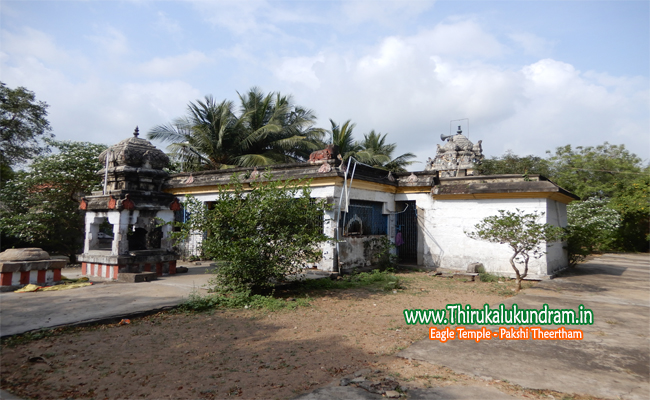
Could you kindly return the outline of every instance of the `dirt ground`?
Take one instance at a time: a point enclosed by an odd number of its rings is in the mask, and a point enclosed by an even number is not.
[[[374,377],[389,377],[400,382],[402,387],[424,387],[454,385],[489,385],[521,398],[580,398],[557,393],[525,390],[507,383],[456,374],[444,367],[402,359],[392,355],[414,342],[427,337],[427,326],[406,326],[402,311],[407,308],[443,308],[450,303],[470,304],[474,307],[496,303],[513,294],[514,283],[465,282],[457,279],[440,278],[418,273],[399,273],[404,289],[396,292],[369,288],[312,292],[311,306],[274,312],[247,309],[223,310],[200,314],[164,313],[131,321],[128,325],[108,325],[64,330],[62,334],[20,344],[2,345],[1,376],[2,388],[23,397],[43,399],[62,398],[130,399],[141,398],[160,399],[164,398],[221,399],[233,396],[249,399],[287,399],[337,381],[342,377],[363,369],[371,369]]]

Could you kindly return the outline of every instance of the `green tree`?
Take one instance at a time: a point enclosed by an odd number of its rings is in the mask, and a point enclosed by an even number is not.
[[[55,154],[36,157],[30,165],[28,171],[18,171],[13,179],[9,180],[0,191],[0,232],[2,236],[2,249],[15,245],[40,247],[50,252],[72,256],[79,251],[84,235],[83,214],[78,210],[80,197],[101,185],[101,177],[95,173],[102,168],[97,157],[107,146],[83,142],[54,141],[48,138],[47,143],[59,151]]]
[[[185,204],[185,208],[191,215],[189,221],[182,225],[180,239],[196,232],[208,232],[201,245],[201,250],[206,257],[224,262],[217,270],[213,282],[219,290],[239,292],[262,292],[285,280],[287,276],[298,273],[310,262],[317,262],[322,255],[319,243],[328,239],[323,233],[322,218],[325,207],[324,200],[311,200],[309,186],[296,181],[283,182],[272,179],[269,174],[263,174],[263,178],[252,182],[250,191],[244,190],[242,183],[233,175],[230,187],[221,190],[212,208],[208,209],[200,202],[191,197]]]
[[[515,273],[517,281],[517,291],[521,291],[521,282],[527,275],[530,258],[540,258],[546,253],[541,248],[549,243],[561,241],[565,234],[562,228],[548,224],[536,222],[545,214],[536,212],[527,214],[517,208],[516,212],[499,210],[497,215],[487,217],[474,226],[474,231],[466,232],[467,236],[473,239],[486,241],[494,243],[505,244],[512,250],[512,255],[509,261],[511,266]],[[523,273],[515,264],[523,264]]]
[[[548,160],[535,156],[530,155],[522,157],[516,155],[509,149],[504,155],[497,157],[494,156],[489,159],[484,159],[478,168],[479,174],[484,175],[517,174],[521,175],[538,174],[548,177],[551,175],[551,167]]]
[[[149,131],[147,137],[171,143],[168,147],[173,160],[180,162],[182,171],[192,171],[206,169],[219,169],[235,165],[234,156],[239,150],[239,139],[234,128],[236,118],[232,110],[234,105],[229,100],[218,103],[210,96],[206,96],[204,101],[199,100],[188,105],[188,115],[176,119],[169,124],[156,126]]]
[[[314,113],[292,103],[292,98],[276,93],[263,94],[258,88],[252,88],[247,93],[239,95],[241,105],[238,116],[233,110],[234,106],[232,102],[225,100],[218,103],[209,95],[202,101],[190,102],[187,115],[177,119],[169,124],[154,127],[148,134],[148,138],[170,143],[169,150],[172,156],[181,163],[183,170],[187,171],[226,168],[236,166],[259,166],[282,163],[293,162],[307,158],[310,152],[320,148],[323,130],[313,126],[316,119]]]
[[[650,169],[648,165],[643,166],[641,159],[626,149],[624,145],[612,145],[606,142],[603,145],[573,148],[569,145],[558,147],[553,154],[549,150],[547,159],[532,156],[520,157],[509,151],[502,156],[484,160],[478,171],[485,175],[510,173],[523,174],[541,174],[549,178],[563,188],[586,200],[591,198],[602,199],[597,207],[606,207],[616,210],[620,216],[620,224],[613,241],[609,239],[601,246],[585,245],[578,236],[569,236],[569,247],[579,259],[581,253],[592,251],[616,250],[633,251],[648,251],[650,236],[650,201],[648,197],[650,181]],[[608,215],[609,210],[597,210],[593,204],[585,206],[593,213]]]
[[[554,154],[550,155],[549,160],[552,164],[552,179],[562,187],[576,194],[584,200],[594,197],[606,199],[609,206],[619,212],[622,220],[615,242],[617,249],[628,251],[648,251],[648,225],[650,221],[650,213],[648,201],[648,183],[650,176],[648,166],[644,167],[640,158],[626,149],[624,145],[613,145],[606,142],[603,145],[573,148],[569,145],[557,148]]]
[[[307,159],[312,151],[322,148],[321,140],[324,133],[322,129],[313,127],[316,120],[315,114],[310,110],[301,107],[294,104],[290,96],[283,96],[279,93],[263,94],[259,89],[254,87],[244,94],[239,94],[241,104],[240,113],[237,123],[237,128],[241,141],[242,154],[236,157],[237,166],[257,166],[293,162]]]
[[[568,222],[567,231],[567,247],[570,265],[574,265],[583,260],[586,256],[595,252],[601,252],[613,249],[615,244],[621,223],[621,218],[619,212],[609,207],[609,201],[593,197],[583,201],[578,201],[570,203],[567,207],[567,218]]]
[[[351,122],[351,120],[347,120],[343,125],[337,124],[334,120],[330,119],[331,128],[330,128],[329,132],[331,136],[331,144],[338,146],[340,155],[342,156],[343,160],[347,160],[350,157],[355,155],[361,149],[359,144],[354,139],[352,133],[356,125],[357,124]]]
[[[612,145],[606,142],[602,145],[583,147],[579,146],[574,149],[569,145],[557,148],[554,154],[549,153],[549,161],[552,165],[551,175],[556,183],[565,189],[574,193],[584,200],[590,197],[613,198],[622,186],[626,186],[642,173],[642,160],[634,154],[629,152],[624,145]]]
[[[34,93],[23,87],[12,89],[8,88],[5,83],[0,82],[0,164],[10,167],[24,162],[44,152],[48,149],[41,140],[48,137],[52,137],[50,124],[46,118],[48,105],[42,101],[37,101]]]
[[[640,175],[635,175],[632,179],[622,182],[615,182],[614,185],[617,189],[608,205],[610,207],[620,213],[622,220],[616,240],[617,247],[624,250],[631,251],[649,251],[650,242],[650,166],[646,166]]]
[[[390,144],[386,143],[387,134],[376,133],[373,129],[369,134],[364,134],[364,140],[359,143],[359,149],[354,156],[361,162],[379,168],[389,170],[395,172],[402,172],[407,171],[405,167],[414,163],[414,161],[408,161],[416,157],[411,153],[406,153],[396,157],[392,158],[397,146],[395,143]]]

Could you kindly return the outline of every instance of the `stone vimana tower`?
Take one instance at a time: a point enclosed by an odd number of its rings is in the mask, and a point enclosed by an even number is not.
[[[466,137],[462,133],[460,125],[456,134],[447,136],[441,134],[441,139],[447,142],[442,146],[437,144],[437,153],[434,159],[429,158],[425,170],[430,171],[438,171],[440,178],[470,176],[475,175],[476,165],[480,165],[484,157],[482,151],[482,142],[480,139],[475,145]]]
[[[157,276],[176,273],[176,262],[178,258],[173,250],[170,235],[172,228],[170,224],[174,219],[174,212],[181,209],[179,200],[172,195],[161,190],[168,173],[162,169],[169,164],[169,157],[146,140],[140,138],[137,126],[132,137],[124,140],[102,152],[99,158],[104,168],[97,172],[103,179],[103,190],[81,199],[80,209],[85,210],[85,229],[84,252],[78,258],[82,263],[83,275],[117,279],[119,274],[129,274],[155,271]]]

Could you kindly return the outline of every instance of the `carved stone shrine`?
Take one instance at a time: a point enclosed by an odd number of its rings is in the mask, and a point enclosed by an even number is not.
[[[441,135],[441,139],[447,142],[442,146],[437,144],[437,153],[434,159],[429,158],[424,171],[438,171],[440,178],[470,176],[475,175],[476,166],[481,164],[484,157],[482,150],[482,142],[480,139],[475,145],[470,141],[462,133],[460,125],[456,134],[447,136]]]
[[[156,272],[157,276],[176,273],[177,254],[173,250],[170,235],[175,212],[181,209],[179,201],[174,195],[162,191],[162,187],[169,174],[162,169],[169,164],[169,157],[146,140],[138,137],[139,133],[137,126],[132,137],[128,138],[109,148],[100,154],[99,159],[105,167],[97,173],[103,177],[103,190],[81,199],[80,209],[85,210],[85,230],[84,253],[77,257],[82,264],[82,274],[88,276],[94,276],[116,280],[119,274],[129,273]]]

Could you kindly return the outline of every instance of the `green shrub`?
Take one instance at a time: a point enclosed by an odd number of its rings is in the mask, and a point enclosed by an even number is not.
[[[308,280],[301,283],[302,289],[311,290],[347,289],[371,286],[389,290],[388,287],[396,286],[396,288],[402,288],[400,279],[393,274],[387,271],[374,270],[370,272],[357,273],[343,276],[338,280],[323,279],[313,280]]]
[[[308,299],[298,298],[291,301],[281,298],[276,298],[272,296],[264,296],[257,294],[252,294],[249,292],[233,292],[225,294],[214,294],[202,295],[195,293],[190,294],[189,298],[177,308],[181,311],[186,311],[203,312],[218,308],[222,308],[239,309],[243,308],[258,309],[264,309],[272,311],[283,309],[294,309],[301,306],[305,306],[309,305]]]
[[[474,231],[466,232],[467,236],[473,239],[508,245],[512,253],[510,264],[515,273],[517,281],[517,291],[521,290],[522,281],[527,275],[530,258],[541,258],[545,253],[544,249],[546,244],[562,240],[566,233],[562,228],[545,223],[536,222],[545,214],[535,211],[527,215],[523,210],[516,209],[516,212],[504,210],[498,210],[498,215],[489,216],[474,226]],[[517,267],[516,263],[523,264],[523,272]]]
[[[381,271],[393,271],[397,265],[397,257],[392,251],[396,246],[389,240],[387,236],[382,236],[378,238],[372,238],[371,240],[364,242],[364,256],[368,259],[372,260],[376,263],[374,265]]]
[[[211,209],[207,209],[204,204],[190,197],[184,206],[191,216],[189,221],[181,225],[181,230],[176,239],[182,239],[195,232],[207,232],[207,237],[202,241],[201,250],[208,259],[223,261],[211,282],[220,292],[266,293],[279,283],[284,282],[288,276],[299,272],[310,263],[317,262],[323,256],[318,244],[328,239],[323,233],[322,220],[326,206],[325,201],[310,199],[309,182],[272,180],[272,176],[266,172],[264,178],[250,182],[250,190],[246,190],[234,174],[228,187],[223,186]]]
[[[486,272],[485,268],[482,266],[477,267],[477,271],[479,274],[479,278],[481,282],[496,282],[503,278],[499,276]]]

